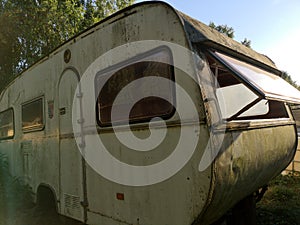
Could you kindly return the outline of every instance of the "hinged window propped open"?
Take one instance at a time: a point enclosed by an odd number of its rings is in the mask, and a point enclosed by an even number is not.
[[[300,92],[276,75],[242,61],[233,58],[217,52],[208,51],[210,52],[206,52],[206,57],[209,67],[209,73],[211,77],[211,85],[206,85],[210,82],[203,83],[202,86],[206,99],[215,99],[217,104],[213,104],[217,106],[215,111],[210,113],[213,115],[217,115],[213,123],[215,124],[219,122],[218,118],[224,121],[247,121],[273,119],[289,120],[289,115],[287,112],[286,102],[291,103],[300,103]],[[204,88],[211,86],[211,92],[208,91]],[[201,76],[206,74],[204,71]]]
[[[261,69],[245,62],[235,59],[231,57],[218,52],[214,52],[213,55],[221,62],[232,71],[233,71],[235,75],[243,81],[243,83],[258,94],[261,98],[269,100],[274,100],[284,102],[300,104],[300,92],[295,88],[280,77],[276,75]]]

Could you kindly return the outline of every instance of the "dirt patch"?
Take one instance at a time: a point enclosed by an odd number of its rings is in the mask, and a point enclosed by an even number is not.
[[[79,225],[83,224],[79,222],[63,216],[58,215],[56,211],[53,210],[41,209],[37,207],[34,207],[30,209],[21,210],[17,210],[17,215],[19,216],[9,217],[9,223],[5,223],[7,224],[12,225]]]
[[[12,199],[5,198],[3,202],[1,198],[0,211],[0,225],[81,225],[82,223],[59,215],[55,210],[43,207],[37,206],[30,202],[26,202],[16,198]]]

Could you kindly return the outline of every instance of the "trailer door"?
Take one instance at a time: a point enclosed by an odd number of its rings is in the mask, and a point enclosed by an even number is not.
[[[85,164],[79,151],[73,134],[72,121],[72,105],[74,96],[79,79],[79,75],[75,69],[69,69],[64,71],[61,77],[59,85],[59,111],[60,151],[60,194],[61,208],[60,206],[61,213],[69,217],[83,221],[85,221],[85,212],[84,207],[85,197],[85,178]]]

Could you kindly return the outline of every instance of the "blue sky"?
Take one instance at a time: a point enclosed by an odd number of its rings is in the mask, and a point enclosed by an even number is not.
[[[300,0],[250,0],[252,1],[230,0],[225,1],[219,0],[164,0],[175,8],[207,24],[211,21],[218,25],[225,24],[234,28],[235,32],[235,40],[241,41],[245,38],[250,39],[252,48],[259,52],[267,55],[276,63],[277,67],[281,70],[287,71],[292,77],[300,85],[300,60]]]

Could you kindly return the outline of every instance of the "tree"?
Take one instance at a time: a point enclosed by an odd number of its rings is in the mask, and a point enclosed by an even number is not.
[[[17,63],[15,63],[15,58],[21,53],[17,50],[19,49],[17,45],[14,44],[18,41],[17,40],[16,29],[14,29],[14,21],[13,23],[14,18],[9,16],[8,13],[2,12],[0,15],[0,70],[0,91],[2,86],[6,83],[7,83],[6,78],[9,77],[16,72]]]
[[[283,71],[281,77],[286,81],[299,90],[300,90],[300,86],[297,85],[296,80],[295,82],[292,78],[287,72]]]
[[[219,26],[215,25],[212,21],[211,23],[210,21],[209,26],[210,27],[229,37],[232,38],[234,38],[234,30],[233,28],[226,25],[217,25]]]
[[[227,25],[215,25],[215,23],[214,22],[210,22],[209,24],[209,28],[210,27],[229,37],[232,38],[234,38],[234,32],[235,32],[233,28]],[[251,48],[251,40],[248,40],[246,37],[241,43],[247,47]]]
[[[50,53],[56,47],[71,37],[116,11],[127,6],[132,4],[135,0],[1,0],[0,5],[0,90],[11,80],[22,71],[27,68],[40,58]]]
[[[241,41],[242,44],[249,48],[251,48],[251,40],[249,40],[246,38],[245,37],[243,41]]]

